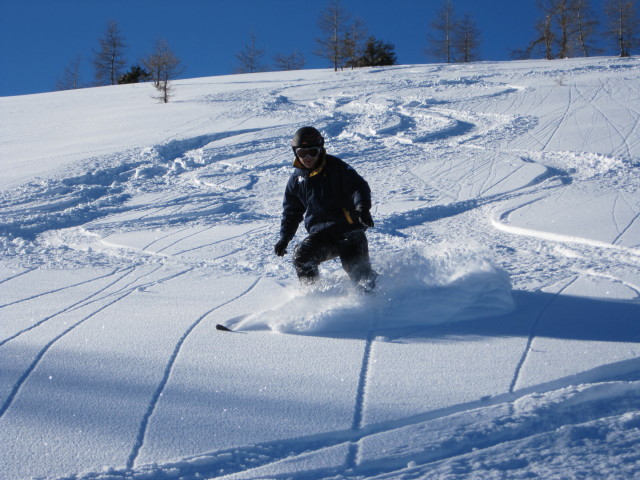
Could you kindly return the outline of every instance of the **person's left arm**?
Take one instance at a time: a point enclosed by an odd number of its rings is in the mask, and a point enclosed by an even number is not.
[[[342,173],[345,190],[347,194],[352,200],[355,209],[355,213],[362,224],[367,227],[372,228],[374,224],[370,211],[372,205],[371,198],[371,191],[369,185],[363,177],[359,175],[354,168],[346,164]]]

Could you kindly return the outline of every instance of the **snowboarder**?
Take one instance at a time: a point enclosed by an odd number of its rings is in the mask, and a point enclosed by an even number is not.
[[[313,284],[319,277],[319,263],[339,257],[346,272],[355,285],[364,292],[371,292],[374,288],[377,275],[371,266],[365,229],[374,227],[374,222],[370,213],[371,203],[371,193],[368,183],[349,165],[337,157],[327,154],[324,145],[324,138],[318,130],[312,127],[304,127],[295,132],[291,144],[295,157],[293,165],[295,169],[288,181],[285,191],[279,241],[275,245],[275,255],[282,256],[287,253],[286,249],[303,219],[308,235],[294,250],[293,263],[298,277],[303,284]]]

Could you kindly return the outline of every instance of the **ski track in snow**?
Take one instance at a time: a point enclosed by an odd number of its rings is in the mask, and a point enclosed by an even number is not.
[[[194,321],[184,333],[177,343],[165,369],[163,376],[151,400],[148,408],[141,422],[137,439],[127,462],[127,468],[133,468],[140,451],[144,444],[146,434],[149,420],[156,408],[159,400],[168,381],[174,364],[184,343],[192,332],[201,322],[215,311],[239,299],[253,289],[260,279],[258,278],[250,285],[248,289],[236,297],[207,311],[204,315]]]
[[[56,336],[49,342],[38,352],[33,361],[11,389],[7,398],[2,406],[0,406],[0,419],[8,409],[22,386],[49,350],[60,340],[75,329],[89,320],[99,313],[107,309],[126,298],[139,288],[144,288],[145,284],[142,283],[135,287],[130,286],[139,281],[151,273],[147,273],[115,291],[110,293],[106,298],[114,298],[98,308],[88,315],[71,325]],[[65,312],[79,307],[79,304],[90,305],[89,299],[94,296],[102,292],[98,291],[82,302],[79,302],[52,316],[44,319],[36,323],[30,328],[26,329],[3,341],[0,346],[16,338],[20,335],[28,331],[41,325],[55,316]],[[176,278],[190,271],[190,269],[153,282],[153,284],[165,282]],[[128,272],[109,286],[113,285],[130,273]]]
[[[531,331],[521,357],[516,366],[514,375],[509,388],[509,393],[514,393],[515,391],[521,374],[522,368],[528,357],[531,350],[533,341],[536,336],[536,330],[541,318],[544,314],[551,306],[556,299],[578,278],[574,278],[567,284],[560,289],[539,312],[531,327]]]
[[[369,374],[371,359],[371,352],[375,338],[376,330],[380,321],[381,312],[377,312],[372,320],[365,343],[361,367],[356,394],[352,430],[357,432],[363,429],[363,414],[365,406],[366,392],[366,387]],[[360,442],[351,442],[345,464],[347,468],[351,469],[356,468],[360,449]]]
[[[10,312],[12,322],[0,339],[0,355],[73,312],[90,307],[90,312],[43,340],[2,399],[0,425],[22,399],[20,393],[62,339],[124,300],[188,278],[252,275],[251,284],[192,317],[173,345],[130,440],[130,450],[111,466],[87,464],[68,471],[38,472],[44,478],[115,480],[139,478],[439,478],[471,478],[466,466],[497,449],[495,472],[525,471],[534,458],[509,463],[510,449],[553,435],[610,428],[615,436],[640,427],[640,354],[630,347],[578,372],[548,374],[537,383],[530,371],[536,364],[536,342],[583,341],[575,333],[550,339],[542,320],[554,315],[559,301],[581,287],[593,302],[612,291],[611,303],[622,309],[622,324],[640,310],[640,236],[639,117],[637,61],[602,59],[592,61],[402,67],[348,72],[292,76],[289,81],[257,79],[247,86],[231,82],[197,87],[177,81],[177,90],[193,91],[182,102],[201,106],[205,114],[179,123],[161,139],[100,156],[86,156],[0,193],[0,246],[3,252],[1,314]],[[318,126],[328,138],[329,149],[353,165],[372,185],[376,226],[369,235],[373,261],[379,265],[392,253],[410,261],[411,245],[442,252],[421,257],[429,271],[424,284],[410,285],[431,302],[417,306],[429,314],[447,316],[480,339],[493,336],[460,321],[478,322],[484,307],[490,322],[512,313],[513,331],[495,337],[515,337],[512,361],[501,373],[502,389],[434,408],[426,397],[421,410],[400,411],[387,417],[375,410],[382,395],[377,375],[385,360],[385,348],[423,343],[426,349],[437,346],[440,326],[419,319],[400,290],[382,290],[388,296],[361,315],[365,331],[302,330],[289,332],[342,342],[356,340],[363,347],[354,373],[352,422],[343,429],[212,450],[206,448],[180,460],[161,457],[156,464],[139,463],[142,450],[149,448],[148,435],[168,387],[180,381],[175,372],[189,340],[199,335],[227,335],[204,330],[205,320],[218,316],[240,326],[248,313],[233,319],[234,308],[248,310],[252,293],[264,278],[291,289],[295,281],[289,262],[272,259],[272,246],[278,230],[282,189],[290,170],[289,138],[295,129],[308,123]],[[465,275],[488,274],[487,287],[507,273],[514,291],[527,293],[530,304],[519,303],[515,313],[492,297],[475,296]],[[81,280],[42,288],[29,279],[41,270],[81,270],[91,266],[102,270]],[[333,301],[334,316],[353,314],[353,294],[342,303],[323,292],[293,297],[296,302]],[[340,295],[344,279],[336,262],[322,268]],[[479,312],[470,317],[438,299],[448,294]],[[410,314],[402,329],[384,324],[388,313]],[[271,312],[287,314],[288,303],[258,307],[257,320]],[[611,223],[599,230],[583,227],[604,219]],[[22,305],[38,313],[33,316],[17,317]],[[640,341],[638,332],[629,332],[629,345]],[[55,297],[50,310],[36,306]],[[268,333],[249,333],[269,343]],[[404,274],[423,273],[405,266]],[[392,265],[382,274],[393,278]],[[596,335],[591,343],[608,343]],[[66,304],[57,297],[69,292]]]
[[[28,380],[29,376],[34,370],[52,346],[70,332],[77,327],[89,320],[95,315],[115,304],[128,296],[133,291],[131,291],[116,298],[102,307],[96,310],[91,314],[71,326],[55,337],[42,348],[33,361],[27,368],[22,376],[18,380],[10,391],[4,403],[0,408],[0,419],[10,407],[23,384]]]
[[[78,308],[87,305],[92,298],[97,296],[120,281],[133,270],[130,268],[125,270],[123,274],[114,281],[103,288],[100,288],[81,300],[74,303],[55,313],[35,322],[31,325],[0,341],[0,347],[6,343],[31,330],[41,325],[47,321],[61,314]],[[87,282],[82,282],[82,284],[89,283],[98,279],[112,276],[123,272],[116,270],[108,274],[98,277]],[[44,293],[27,299],[23,299],[22,301],[26,301],[59,291],[58,289],[53,291]],[[72,286],[64,288],[72,288]],[[1,309],[5,306],[0,306]]]
[[[92,279],[67,286],[55,289],[20,299],[6,304],[0,305],[0,308],[3,308],[14,305],[24,302],[36,299],[58,292],[62,291],[66,289],[71,289],[77,287],[86,283],[90,283],[102,278],[114,275],[116,271],[103,275]],[[28,271],[23,273],[28,273]]]

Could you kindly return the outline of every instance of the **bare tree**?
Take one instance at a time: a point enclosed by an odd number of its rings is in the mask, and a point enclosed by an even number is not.
[[[427,54],[431,54],[437,58],[442,59],[447,63],[451,63],[455,61],[454,50],[454,45],[455,33],[457,26],[457,20],[455,16],[454,7],[451,0],[445,0],[437,15],[436,20],[430,25],[435,34],[430,36],[429,40],[430,46],[427,50]]]
[[[608,0],[605,6],[605,12],[608,18],[609,24],[605,35],[615,42],[616,49],[620,57],[627,57],[631,55],[631,51],[640,45],[640,22],[636,8],[636,2],[632,0]]]
[[[357,66],[359,60],[364,54],[366,39],[366,28],[362,19],[358,17],[354,21],[345,31],[343,35],[341,47],[342,51],[341,57],[342,57],[344,66],[353,68]]]
[[[455,37],[454,44],[458,59],[462,62],[470,62],[478,59],[478,52],[480,35],[475,23],[470,14],[466,13],[459,23],[455,33]]]
[[[255,34],[251,34],[249,43],[245,44],[242,50],[235,55],[240,63],[234,70],[235,73],[252,73],[265,71],[266,67],[261,62],[266,50],[258,48]]]
[[[288,55],[277,54],[273,57],[275,68],[278,70],[286,71],[293,70],[299,70],[303,68],[305,64],[305,60],[303,55],[299,51],[295,51]]]
[[[56,86],[56,90],[68,90],[82,88],[83,86],[80,77],[81,56],[79,55],[69,63],[66,67],[64,71],[62,76],[58,80]]]
[[[168,103],[173,93],[173,89],[170,82],[183,72],[181,63],[165,39],[158,39],[155,43],[154,50],[143,62],[146,68],[150,73],[152,77],[154,86],[160,95],[158,99],[164,103]]]
[[[542,14],[542,18],[536,22],[535,26],[536,34],[536,38],[523,50],[516,50],[512,52],[513,56],[519,58],[530,58],[535,52],[542,51],[544,58],[550,60],[556,58],[554,47],[556,44],[565,45],[563,32],[558,32],[556,25],[559,9],[557,4],[561,3],[565,4],[567,0],[537,0],[536,3]],[[566,57],[567,49],[562,49]]]
[[[544,57],[548,59],[572,57],[581,54],[585,56],[589,56],[599,51],[593,44],[592,40],[595,36],[598,23],[591,9],[589,0],[537,0],[537,5],[541,12],[543,18],[536,23],[537,38],[523,51],[516,51],[514,55],[523,58],[529,58],[535,50],[544,50]]]
[[[559,48],[557,58],[568,58],[573,56],[572,49],[572,43],[575,36],[576,29],[575,14],[575,0],[548,0],[548,10],[555,18],[558,29],[558,34],[556,40]]]
[[[154,87],[158,88],[160,84],[160,79],[162,75],[163,62],[162,57],[163,57],[162,53],[164,49],[165,40],[159,39],[155,43],[153,52],[141,60],[146,70],[149,74],[153,82]]]
[[[103,37],[99,41],[99,48],[95,53],[94,63],[95,69],[95,79],[99,85],[116,85],[126,64],[124,56],[124,52],[127,46],[116,22],[110,21]]]
[[[543,51],[543,57],[549,60],[554,59],[553,48],[555,37],[552,27],[552,15],[546,15],[543,19],[536,22],[535,29],[537,33],[535,40],[529,43],[527,47],[523,49],[515,49],[510,52],[513,58],[520,59],[526,59],[530,58],[538,51]]]
[[[542,37],[543,42],[545,51],[545,58],[551,61],[554,57],[553,46],[555,39],[555,34],[552,27],[553,25],[552,20],[553,16],[550,14],[545,15],[543,22],[538,23],[542,29],[543,36]]]
[[[592,10],[588,0],[575,0],[574,9],[575,7],[576,38],[577,48],[585,57],[589,57],[594,54],[601,53],[602,50],[593,45],[592,39],[596,37],[599,23]]]
[[[330,0],[329,6],[321,14],[318,21],[318,25],[324,37],[316,39],[318,47],[314,53],[319,56],[328,59],[333,66],[335,72],[342,66],[344,50],[342,42],[347,29],[348,15],[342,6],[339,0]]]
[[[546,59],[565,58],[572,56],[572,48],[575,43],[574,41],[576,28],[575,17],[575,0],[537,0],[537,6],[541,11],[543,18],[536,25],[537,37],[529,46],[527,51],[531,52],[537,47],[544,46],[544,56]]]

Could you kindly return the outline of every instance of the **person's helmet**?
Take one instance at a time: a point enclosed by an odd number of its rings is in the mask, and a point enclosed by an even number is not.
[[[322,135],[318,130],[313,127],[308,126],[300,128],[296,131],[292,139],[291,144],[294,153],[297,148],[308,147],[323,147],[324,143],[324,139]]]

